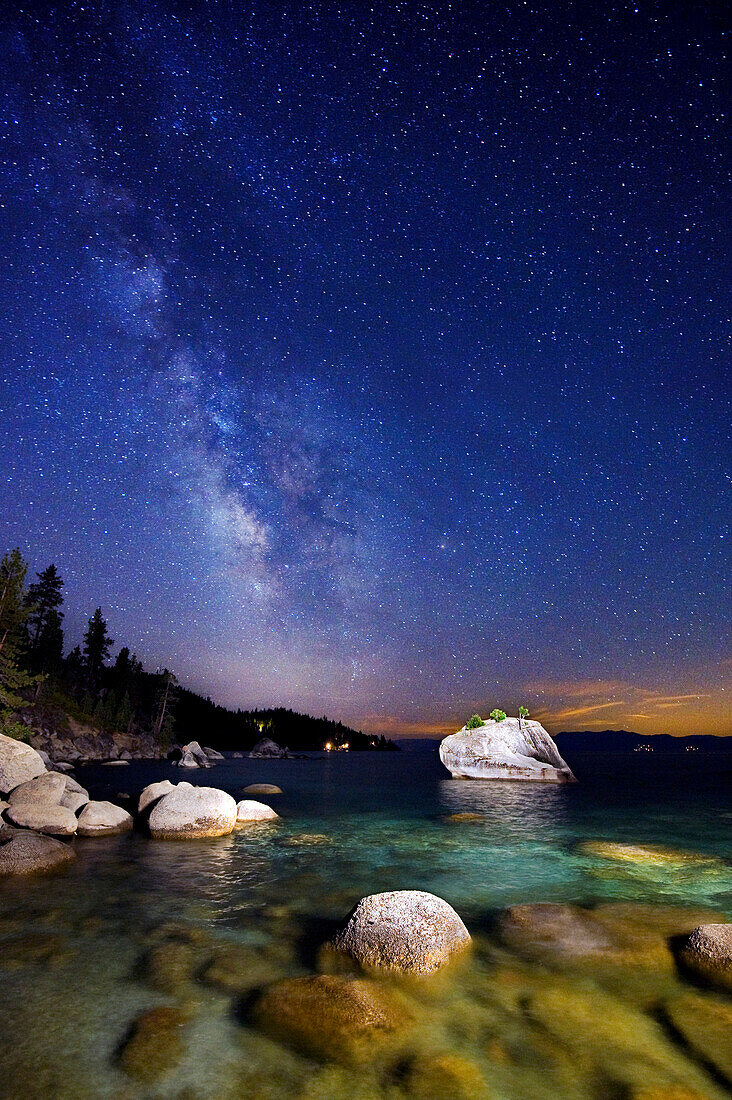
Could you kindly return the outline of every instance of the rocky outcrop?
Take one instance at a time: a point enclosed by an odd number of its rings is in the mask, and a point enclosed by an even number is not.
[[[266,804],[253,800],[242,800],[237,805],[237,824],[259,821],[278,819],[279,815]]]
[[[214,749],[203,745],[203,751],[206,755],[209,761],[214,762],[218,762],[225,761],[225,755]]]
[[[43,774],[46,770],[46,766],[40,755],[29,745],[4,735],[0,734],[0,794],[6,794],[18,786],[27,782]]]
[[[728,991],[732,991],[732,923],[699,925],[682,945],[678,955],[679,961],[684,968],[703,980]]]
[[[158,839],[189,839],[227,835],[233,831],[237,818],[237,806],[235,800],[224,791],[208,787],[197,787],[181,784],[157,801],[150,814],[148,822],[151,835]]]
[[[343,929],[331,941],[332,947],[354,959],[367,969],[382,969],[408,973],[430,973],[440,968],[469,945],[471,937],[459,916],[447,902],[432,894],[420,891],[394,891],[365,897],[356,906]]]
[[[409,1011],[395,993],[367,980],[332,976],[321,975],[281,980],[266,988],[254,1004],[252,1014],[254,1024],[274,1039],[285,1042],[308,1055],[347,1064],[356,1064],[371,1061],[376,1050],[399,1039],[412,1021]]]
[[[291,755],[289,751],[286,747],[281,747],[269,738],[264,738],[257,742],[248,755],[251,758],[287,758]]]
[[[575,777],[559,753],[551,737],[538,722],[515,718],[507,718],[501,721],[489,720],[476,729],[463,728],[441,742],[439,752],[441,761],[456,779],[497,779],[561,783],[574,782]]]
[[[75,813],[69,808],[47,802],[40,802],[30,803],[23,802],[10,806],[5,812],[6,817],[14,826],[53,836],[73,836],[77,830],[77,819]]]
[[[133,826],[133,820],[130,814],[122,808],[108,801],[89,801],[84,807],[78,819],[78,835],[86,837],[118,835],[130,831]]]
[[[80,722],[63,712],[53,713],[44,716],[30,710],[25,717],[28,724],[32,726],[30,740],[34,748],[48,756],[52,762],[89,760],[100,761],[124,759],[158,759],[165,756],[167,750],[162,748],[151,733],[123,733],[119,731],[111,733]]]
[[[203,749],[197,741],[193,741],[179,748],[179,758],[173,762],[179,767],[192,768],[201,767],[206,768],[212,766],[212,761],[209,757],[206,750]]]
[[[76,857],[72,847],[50,837],[29,832],[27,833],[14,833],[7,842],[0,845],[0,876],[11,875],[21,875],[52,872],[64,868],[73,863]]]
[[[277,785],[265,783],[253,783],[244,788],[244,793],[254,795],[274,795],[283,793],[281,788]]]

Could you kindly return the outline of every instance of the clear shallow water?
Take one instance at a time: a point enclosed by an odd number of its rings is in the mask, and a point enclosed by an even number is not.
[[[506,905],[540,902],[677,906],[732,915],[730,757],[577,754],[569,761],[582,781],[570,787],[452,781],[432,751],[395,754],[345,754],[295,761],[231,761],[204,772],[185,772],[160,763],[80,769],[78,775],[97,798],[136,795],[146,783],[165,777],[221,787],[236,795],[251,781],[277,782],[286,793],[269,799],[283,820],[212,841],[154,842],[141,836],[75,841],[79,862],[69,874],[0,886],[0,981],[5,1017],[0,1033],[0,1097],[389,1096],[478,1095],[480,1081],[491,1096],[640,1096],[643,1076],[663,1090],[678,1086],[711,1097],[727,1094],[718,1072],[677,1043],[657,1020],[664,1005],[690,992],[717,1007],[725,997],[693,989],[666,966],[632,968],[547,965],[504,950],[493,935],[492,916]],[[277,978],[316,973],[324,964],[317,947],[363,894],[402,888],[428,889],[452,903],[476,939],[473,955],[449,974],[399,990],[417,1021],[400,1051],[379,1050],[357,1067],[302,1054],[259,1033],[244,1007],[254,990]],[[176,1006],[185,1013],[184,1050],[153,1082],[123,1071],[118,1056],[135,1018],[155,1005]],[[661,845],[716,859],[629,862],[590,855],[580,846],[588,840]],[[602,1029],[615,1012],[618,1051]],[[479,814],[479,820],[450,821],[454,814]],[[576,1014],[571,1029],[553,1023]]]

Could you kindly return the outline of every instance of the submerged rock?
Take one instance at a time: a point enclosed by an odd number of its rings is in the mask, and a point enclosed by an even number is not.
[[[496,919],[496,931],[499,938],[506,946],[522,954],[545,961],[550,961],[555,958],[571,959],[592,956],[606,956],[618,947],[613,936],[592,918],[590,913],[577,907],[569,905],[539,903],[513,906],[501,912]]]
[[[244,794],[261,795],[268,795],[283,794],[282,789],[277,785],[266,783],[253,783],[244,788]]]
[[[695,975],[721,988],[732,991],[732,923],[701,925],[694,929],[679,951],[679,960],[684,967]]]
[[[6,813],[8,820],[14,825],[41,833],[57,836],[70,836],[75,834],[77,830],[77,819],[74,812],[70,809],[53,803],[28,803],[22,802],[17,805],[10,805]]]
[[[80,836],[109,836],[121,834],[130,831],[133,826],[132,816],[124,809],[108,801],[89,801],[85,806],[78,819],[78,832]]]
[[[169,1006],[159,1006],[144,1013],[135,1021],[130,1035],[123,1047],[119,1059],[120,1065],[129,1076],[143,1084],[151,1084],[173,1069],[182,1059],[185,1053],[183,1032],[190,1015],[180,1008]]]
[[[242,800],[237,805],[237,824],[249,822],[279,819],[279,815],[266,804],[252,800]]]
[[[356,960],[364,967],[422,974],[430,973],[445,965],[455,955],[469,945],[471,938],[464,924],[453,908],[441,898],[423,891],[394,891],[364,897],[356,906],[343,929],[332,940],[331,946]]]
[[[695,993],[687,993],[669,1002],[664,1008],[664,1015],[672,1027],[701,1059],[709,1064],[732,1086],[732,1004]]]
[[[65,867],[74,862],[76,858],[73,848],[48,836],[29,833],[14,833],[10,840],[0,846],[0,875],[21,875],[52,872]]]
[[[674,868],[683,865],[692,864],[711,867],[721,867],[725,864],[717,857],[676,849],[661,845],[649,844],[631,844],[609,841],[590,840],[581,842],[577,850],[586,855],[626,863]]]
[[[266,988],[255,1003],[252,1014],[255,1024],[273,1038],[283,1041],[312,1056],[344,1063],[362,1063],[371,1061],[376,1050],[404,1032],[411,1022],[411,1016],[398,997],[368,980],[321,975],[281,980]]]
[[[416,1059],[411,1066],[407,1079],[408,1095],[416,1100],[444,1100],[448,1097],[452,1100],[488,1100],[490,1093],[483,1073],[475,1063],[458,1054],[449,1051],[440,1054],[423,1056]]]
[[[38,752],[28,745],[0,733],[0,794],[7,794],[17,787],[45,773],[46,765]]]
[[[162,797],[153,807],[148,822],[151,835],[159,839],[187,839],[222,836],[233,832],[237,818],[237,804],[231,796],[222,790],[208,787],[195,787],[188,785],[177,785],[175,789]]]
[[[575,777],[559,753],[551,737],[538,722],[514,718],[506,718],[500,722],[490,719],[482,726],[472,730],[466,727],[442,740],[439,751],[441,761],[455,778],[526,780],[558,783],[575,782]]]

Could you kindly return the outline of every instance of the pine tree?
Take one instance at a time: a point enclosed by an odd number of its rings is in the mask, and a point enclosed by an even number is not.
[[[162,743],[171,742],[174,726],[174,710],[177,699],[177,692],[178,682],[174,674],[167,669],[157,670],[160,681],[155,703],[155,713],[153,731],[156,739]]]
[[[114,719],[115,728],[124,733],[129,733],[132,723],[133,714],[130,696],[127,691],[121,700]]]
[[[64,614],[59,610],[63,602],[62,588],[64,583],[52,563],[47,569],[37,575],[37,582],[29,586],[27,598],[30,609],[27,623],[29,664],[37,673],[57,668],[61,660],[63,648],[63,634],[61,625]]]
[[[19,660],[28,613],[28,607],[24,590],[27,565],[17,549],[3,557],[0,563],[0,732],[12,737],[25,738],[29,729],[18,719],[15,712],[26,703],[22,693],[38,684],[38,677],[30,675],[20,667]]]
[[[109,652],[113,643],[113,639],[109,637],[106,621],[102,617],[101,608],[97,608],[88,623],[88,627],[83,639],[83,651],[87,675],[92,684],[98,680],[105,662],[109,656]]]

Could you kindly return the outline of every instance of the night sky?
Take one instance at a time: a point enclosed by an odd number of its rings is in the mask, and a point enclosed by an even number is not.
[[[2,551],[18,544],[35,572],[54,561],[65,580],[67,645],[75,644],[98,604],[116,641],[229,706],[291,706],[397,736],[452,730],[473,712],[524,704],[552,730],[615,727],[647,732],[732,733],[725,524],[732,481],[724,371],[728,313],[725,26],[705,4],[213,3],[92,3],[6,5],[1,34],[0,325]]]

